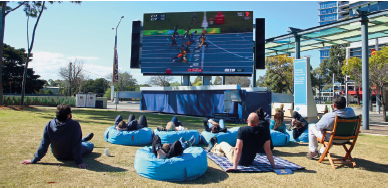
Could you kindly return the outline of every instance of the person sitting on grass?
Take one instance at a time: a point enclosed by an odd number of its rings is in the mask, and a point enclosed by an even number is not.
[[[34,164],[41,160],[45,155],[48,149],[49,145],[51,145],[51,149],[54,157],[59,160],[74,160],[79,168],[88,168],[88,165],[83,162],[82,158],[93,151],[94,144],[86,141],[90,141],[94,135],[93,133],[88,134],[85,138],[82,139],[82,131],[79,122],[72,120],[72,113],[71,109],[68,104],[62,104],[57,106],[56,114],[56,118],[48,122],[45,127],[43,133],[43,137],[37,151],[34,155],[34,159],[22,161],[21,164]]]
[[[226,132],[227,132],[227,128],[225,128],[225,124],[223,119],[220,119],[218,124],[217,121],[212,119],[204,118],[203,121],[204,126],[205,130],[205,131],[213,133]]]
[[[133,118],[135,118],[133,114],[130,114],[128,119],[128,123],[124,122],[121,115],[118,115],[115,120],[115,128],[119,131],[133,131],[138,130],[145,127],[148,127],[146,117],[143,115],[142,114],[139,118],[139,122],[136,122],[138,121]]]
[[[181,122],[179,121],[177,117],[174,116],[171,121],[167,123],[166,128],[165,128],[161,126],[157,126],[157,130],[160,131],[184,131],[188,129],[183,127]]]
[[[293,138],[296,139],[306,130],[308,129],[308,123],[298,112],[294,111],[292,116],[293,118],[291,122],[291,129],[293,132]]]
[[[278,131],[285,134],[286,132],[286,124],[284,122],[284,115],[283,111],[279,110],[275,113],[275,114],[273,119],[271,120],[270,125],[270,129]]]
[[[162,144],[161,141],[160,137],[156,134],[153,138],[152,143],[152,153],[154,153],[157,158],[160,159],[170,158],[182,155],[183,151],[187,148],[192,146],[195,142],[195,137],[194,135],[186,142],[182,136],[179,140],[177,140],[173,143],[168,143]]]
[[[225,142],[218,143],[216,137],[212,137],[210,140],[209,147],[210,152],[214,153],[218,153],[218,155],[222,155],[228,158],[229,162],[233,164],[233,167],[227,169],[226,171],[236,170],[238,165],[247,166],[251,165],[254,160],[256,156],[257,151],[263,146],[268,160],[273,168],[282,168],[275,165],[273,155],[270,148],[270,133],[267,133],[267,130],[258,126],[259,118],[257,114],[253,112],[249,115],[247,121],[249,126],[240,127],[237,134],[237,138],[236,147],[232,147],[232,146]],[[266,121],[262,123],[269,124]]]

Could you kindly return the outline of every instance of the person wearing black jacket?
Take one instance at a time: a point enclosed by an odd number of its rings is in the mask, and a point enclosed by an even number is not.
[[[156,134],[153,138],[152,143],[152,151],[158,159],[170,158],[182,155],[183,151],[187,148],[192,146],[194,144],[195,140],[195,136],[194,135],[188,140],[190,141],[185,142],[184,138],[182,137],[178,140],[177,140],[173,143],[168,143],[162,144],[161,141],[160,137]]]
[[[292,116],[293,118],[291,124],[294,128],[292,129],[293,133],[293,138],[296,139],[306,130],[308,129],[308,122],[297,112],[295,110]]]
[[[45,127],[43,133],[43,137],[37,151],[34,155],[34,159],[22,161],[21,164],[34,164],[41,160],[46,154],[48,149],[49,145],[51,145],[51,149],[54,157],[59,160],[74,160],[79,168],[88,168],[88,165],[83,162],[82,157],[92,152],[94,145],[93,143],[87,141],[91,140],[93,136],[93,133],[91,133],[82,139],[82,131],[79,122],[72,120],[72,112],[68,104],[61,104],[57,106],[56,114],[56,118],[48,122]]]
[[[226,132],[227,132],[227,128],[225,126],[224,120],[222,119],[221,118],[218,122],[220,123],[217,123],[217,120],[209,119],[204,117],[203,122],[205,130],[205,131],[213,133]]]
[[[270,149],[273,150],[274,148],[274,147],[270,133],[270,116],[265,112],[264,112],[262,108],[259,108],[256,112],[257,116],[258,114],[259,121],[258,126],[260,127],[269,134],[270,144]],[[257,153],[265,153],[265,151],[263,147],[261,147],[258,151]]]

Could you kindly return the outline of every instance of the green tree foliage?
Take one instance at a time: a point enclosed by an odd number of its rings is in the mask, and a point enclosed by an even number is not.
[[[194,80],[192,84],[191,82],[191,86],[195,86],[197,83],[201,82],[201,85],[198,86],[201,86],[202,84],[202,76],[197,76],[195,80]]]
[[[194,86],[202,86],[202,81],[198,81],[197,83],[191,85]]]
[[[294,58],[293,57],[289,57],[286,55],[275,55],[277,56],[267,57],[265,62],[266,66],[266,72],[265,76],[261,76],[257,81],[256,85],[259,86],[265,87],[269,87],[272,92],[277,93],[285,93],[292,94],[293,88],[293,80],[292,76],[293,68],[293,62]]]
[[[25,49],[21,48],[20,49],[16,49],[4,43],[3,46],[2,76],[3,93],[9,93],[10,86],[8,82],[11,82],[11,93],[20,93],[22,88],[22,81],[24,69],[24,64],[26,60],[26,54]],[[33,75],[35,73],[31,67],[27,71],[27,78],[26,93],[28,94],[35,93],[42,89],[45,82],[44,80],[40,80],[40,75]]]
[[[327,83],[327,77],[325,71],[318,67],[311,71],[311,82],[312,86],[316,88],[319,92],[318,99],[320,102],[321,86]]]
[[[250,79],[248,77],[232,76],[226,76],[226,83],[227,85],[232,84],[238,84],[242,86],[240,87],[249,87],[251,83]]]
[[[168,87],[170,86],[170,82],[174,79],[173,78],[172,76],[154,76],[149,79],[148,84],[150,84],[152,86]]]
[[[328,81],[332,81],[333,75],[334,73],[334,77],[335,81],[342,83],[344,80],[344,76],[341,69],[343,65],[344,61],[346,57],[346,47],[350,45],[347,43],[348,44],[336,45],[332,46],[329,52],[329,60],[327,61],[323,61],[320,65],[321,69],[326,71]]]
[[[178,81],[174,81],[176,82],[170,83],[170,87],[177,86],[181,86],[181,85]]]
[[[135,91],[135,85],[137,84],[137,80],[132,77],[126,70],[125,72],[121,73],[121,71],[118,75],[118,81],[114,83],[115,89],[117,91]]]
[[[108,83],[110,82],[103,78],[98,78],[94,80],[92,79],[90,79],[86,81],[82,84],[82,88],[81,88],[83,92],[88,93],[86,92],[91,92],[97,95],[97,97],[102,97],[105,93],[106,89],[110,88],[109,87]]]
[[[214,81],[213,85],[222,85],[222,81],[223,83],[222,78],[223,77],[218,76],[217,75]]]
[[[351,76],[350,77],[350,80],[353,80],[354,82],[355,87],[356,91],[357,103],[360,104],[359,88],[362,86],[362,60],[356,57],[353,57],[349,59],[344,61],[344,66],[340,69],[342,70],[342,74]]]

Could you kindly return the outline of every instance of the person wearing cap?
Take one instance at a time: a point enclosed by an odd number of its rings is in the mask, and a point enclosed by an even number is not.
[[[49,146],[50,145],[54,157],[59,160],[74,160],[79,168],[88,168],[88,165],[83,162],[82,158],[92,152],[94,145],[93,143],[89,142],[93,137],[95,135],[92,133],[88,134],[85,138],[82,139],[82,131],[79,122],[72,120],[72,113],[71,109],[68,104],[61,104],[57,106],[56,114],[56,118],[48,122],[45,127],[43,133],[43,137],[37,151],[34,155],[33,159],[20,162],[22,164],[34,164],[41,160],[46,154]]]

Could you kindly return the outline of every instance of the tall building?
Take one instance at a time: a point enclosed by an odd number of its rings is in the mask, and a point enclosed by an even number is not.
[[[332,23],[337,21],[355,16],[354,11],[360,8],[360,10],[365,9],[369,12],[384,10],[388,9],[388,1],[319,1],[319,24],[322,25]],[[320,63],[325,59],[329,59],[329,52],[331,47],[325,47],[320,49]],[[349,48],[353,51],[357,51],[359,49],[355,49]],[[361,47],[360,50],[361,52]]]

